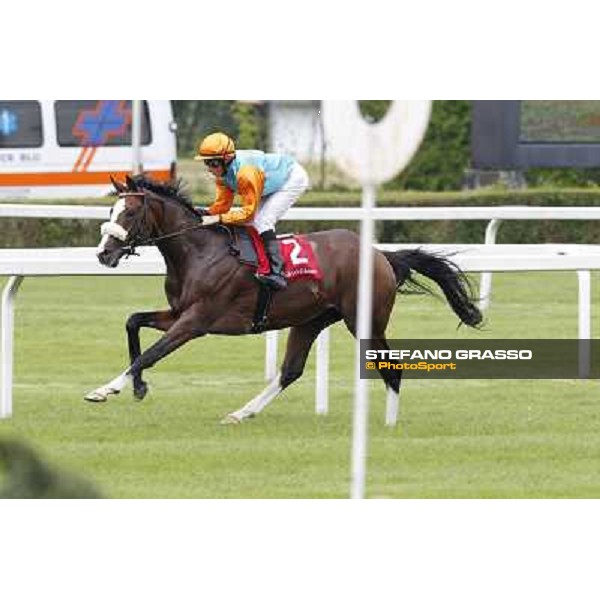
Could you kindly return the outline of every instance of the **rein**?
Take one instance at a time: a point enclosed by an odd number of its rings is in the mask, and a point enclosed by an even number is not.
[[[201,222],[192,226],[171,233],[139,240],[135,235],[130,244],[123,246],[123,249],[126,253],[126,257],[134,255],[140,256],[135,251],[136,247],[141,246],[156,245],[158,242],[184,234],[188,232],[196,230],[202,227],[206,227]]]
[[[206,226],[201,222],[174,232],[157,236],[139,239],[138,233],[132,236],[131,242],[122,248],[125,252],[126,259],[132,256],[139,256],[135,249],[139,246],[145,246],[154,245],[164,240],[173,238]],[[147,201],[146,194],[142,192],[130,193],[119,194],[125,196],[138,195],[143,197],[143,212],[138,222],[138,232],[142,229],[146,222],[147,208]],[[229,238],[228,245],[231,251],[235,246],[232,233],[229,228],[222,225],[216,225],[227,233]]]

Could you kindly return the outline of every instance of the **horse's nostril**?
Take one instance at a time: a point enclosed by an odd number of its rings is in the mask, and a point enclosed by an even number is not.
[[[105,249],[97,254],[97,257],[99,261],[102,265],[106,265],[108,260],[108,253]]]

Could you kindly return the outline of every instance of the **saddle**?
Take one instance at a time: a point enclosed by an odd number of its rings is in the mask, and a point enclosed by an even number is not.
[[[289,234],[277,237],[280,247],[280,252],[284,262],[284,276],[289,281],[300,279],[311,279],[317,281],[322,280],[322,271],[309,240],[305,236]],[[234,227],[224,227],[229,235],[229,242],[230,252],[237,257],[241,264],[250,266],[257,275],[267,275],[270,271],[270,264],[261,237],[253,226],[236,226]],[[259,281],[259,291],[252,326],[252,333],[261,333],[267,328],[267,317],[271,304],[273,293],[272,288],[261,283]]]
[[[290,234],[277,237],[280,246],[280,250],[284,263],[284,276],[290,282],[301,278],[319,281],[322,279],[322,272],[311,244],[305,236]],[[237,256],[240,262],[253,268],[256,274],[262,275],[270,273],[270,265],[260,236],[256,230],[250,226],[227,227],[230,238],[230,252]]]

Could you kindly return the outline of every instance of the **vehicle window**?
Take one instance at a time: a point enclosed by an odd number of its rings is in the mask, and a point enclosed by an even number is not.
[[[0,148],[30,148],[41,147],[43,144],[43,135],[41,109],[40,103],[36,101],[0,101]]]
[[[59,146],[131,146],[131,100],[67,100],[55,102],[55,111],[57,127],[57,138]],[[148,106],[145,100],[142,104],[142,144],[147,146],[151,141]]]

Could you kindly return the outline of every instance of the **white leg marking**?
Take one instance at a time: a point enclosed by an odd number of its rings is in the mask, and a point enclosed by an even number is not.
[[[229,414],[222,420],[222,424],[231,424],[238,423],[244,420],[252,417],[259,413],[276,397],[280,394],[282,388],[279,382],[280,376],[280,372],[276,375],[262,392],[251,400],[244,406],[240,409],[234,412]]]
[[[85,400],[96,402],[103,402],[107,400],[109,396],[119,394],[132,379],[130,374],[126,371],[106,384],[92,391],[85,396]]]
[[[392,389],[389,385],[387,388],[386,411],[386,417],[385,424],[389,426],[393,426],[397,424],[399,408],[399,394]]]

